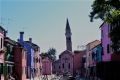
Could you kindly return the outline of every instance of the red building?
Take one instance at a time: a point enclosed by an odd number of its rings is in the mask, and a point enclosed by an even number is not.
[[[45,57],[42,62],[42,68],[43,66],[42,74],[45,75],[51,75],[52,73],[52,61],[47,57]]]
[[[26,55],[27,56],[26,48],[18,43],[16,41],[16,45],[14,47],[14,55],[15,69],[15,73],[17,73],[20,78],[20,80],[26,80],[26,57],[27,59]]]
[[[84,68],[83,67],[83,57],[82,59],[83,56],[86,52],[86,50],[82,50],[84,51],[74,51],[73,62],[73,74],[75,77],[77,70],[80,70],[81,74],[82,73]]]

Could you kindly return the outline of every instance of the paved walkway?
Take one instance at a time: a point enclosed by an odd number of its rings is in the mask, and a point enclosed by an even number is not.
[[[30,79],[25,79],[28,80],[45,80],[43,78],[44,76],[42,74],[42,77],[41,75],[39,79],[39,77],[36,77],[33,79],[34,78]],[[47,75],[48,79],[49,80],[50,80],[56,76],[54,75]]]

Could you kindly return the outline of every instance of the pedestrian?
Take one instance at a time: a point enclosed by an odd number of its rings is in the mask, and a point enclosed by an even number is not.
[[[11,73],[8,73],[7,80],[15,80],[11,75]]]

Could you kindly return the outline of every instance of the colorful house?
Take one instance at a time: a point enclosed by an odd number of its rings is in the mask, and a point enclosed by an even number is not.
[[[101,43],[101,41],[97,40],[95,40],[91,42],[86,45],[86,76],[87,78],[90,73],[90,67],[89,69],[90,65],[89,66],[90,63],[89,58],[90,60],[89,53],[90,55],[90,50],[96,46],[97,45]]]
[[[109,33],[113,28],[114,27],[107,24],[105,22],[100,26],[101,30],[101,35],[102,49],[102,61],[104,62],[99,62],[96,67],[97,67],[97,77],[102,79],[109,80],[116,80],[120,79],[120,75],[119,77],[120,71],[120,67],[119,69],[120,65],[120,60],[119,62],[120,58],[120,55],[115,53],[114,54],[111,46],[112,43],[108,33]],[[105,75],[100,75],[103,74]],[[117,23],[118,25],[118,22]],[[113,76],[114,75],[116,76]]]
[[[14,74],[14,68],[15,70],[14,63],[14,47],[16,43],[8,37],[5,37],[4,42],[4,46],[6,47],[6,51],[7,51],[5,54],[5,61],[4,74],[5,78],[6,78],[6,77],[8,73],[8,72],[12,74],[13,72]],[[7,79],[5,79],[5,80],[6,80]]]
[[[20,32],[20,39],[19,43],[25,47],[27,51],[27,78],[33,78],[34,76],[34,49],[30,43],[24,41],[23,36],[24,36],[24,32]]]
[[[89,58],[89,62],[90,76],[93,77],[94,76],[95,78],[96,74],[96,64],[98,58],[99,61],[99,63],[102,58],[101,51],[100,53],[101,49],[101,43],[97,45],[90,50]],[[100,49],[100,50],[99,51],[99,49]]]
[[[17,73],[20,78],[20,80],[26,80],[26,79],[27,71],[26,73],[27,69],[26,71],[27,67],[26,67],[27,53],[26,48],[20,44],[16,42],[16,45],[14,47],[14,55],[15,69],[15,73]]]
[[[101,30],[101,39],[102,43],[103,53],[102,60],[105,62],[109,61],[113,60],[111,61],[116,60],[120,60],[120,55],[119,55],[115,53],[113,53],[111,46],[112,43],[108,33],[112,30],[112,26],[109,25],[105,23],[104,23],[100,26]]]
[[[101,62],[102,60],[102,54],[103,56],[102,51],[102,43],[97,46],[96,58],[96,62]]]
[[[78,50],[74,51],[73,62],[73,74],[75,77],[78,73],[79,75],[79,71],[80,71],[80,75],[83,76],[83,71],[84,71],[82,58],[83,56],[86,52],[86,50],[80,51],[76,51]]]
[[[44,59],[42,61],[42,68],[43,66],[42,74],[45,75],[51,75],[52,73],[52,62],[48,57],[44,57]]]
[[[52,67],[52,73],[55,74],[59,74],[61,72],[60,65],[60,60],[59,59],[55,61],[54,60]]]
[[[4,53],[1,51],[4,51],[4,39],[6,35],[5,29],[1,26],[0,27],[0,80],[1,78],[1,74],[3,74],[3,69],[4,57]]]
[[[32,38],[29,38],[29,41],[26,41],[26,42],[31,44],[34,50],[34,77],[39,77],[40,75],[40,67],[39,69],[40,61],[39,55],[40,51],[40,47],[36,44],[32,42]]]

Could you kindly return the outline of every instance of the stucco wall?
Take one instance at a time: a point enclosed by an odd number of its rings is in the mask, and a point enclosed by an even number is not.
[[[74,55],[73,62],[74,60],[73,65],[73,71],[74,77],[76,75],[76,71],[79,70],[82,72],[83,70],[83,63],[82,58],[83,56],[86,52],[86,50],[82,51],[77,52],[79,53],[74,53]]]
[[[2,49],[1,46],[1,42],[0,45],[0,51],[3,50],[4,39],[2,38],[4,38],[4,34],[2,33],[0,33],[0,43],[1,41],[1,37],[2,39]],[[2,53],[0,53],[0,63],[3,63],[4,61],[4,54]]]
[[[104,51],[104,55],[102,56],[102,60],[105,61],[110,61],[111,59],[111,54],[109,53],[107,53],[107,44],[111,43],[110,42],[110,38],[108,38],[108,25],[107,24],[103,24],[101,28],[101,34],[102,34],[104,35],[101,35],[102,43],[102,47],[104,48],[103,53]],[[103,33],[102,32],[103,29]]]

